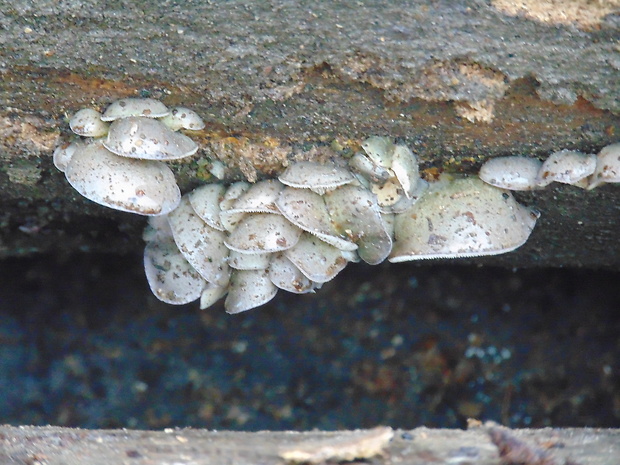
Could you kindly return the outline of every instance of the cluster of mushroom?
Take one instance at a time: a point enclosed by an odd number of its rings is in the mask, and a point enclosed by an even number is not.
[[[57,147],[53,157],[55,166],[64,173],[68,181],[80,194],[99,204],[123,211],[145,215],[159,215],[169,213],[179,205],[181,195],[172,171],[163,161],[180,159],[195,154],[199,146],[191,139],[176,131],[180,129],[197,130],[204,128],[204,123],[196,113],[189,109],[180,107],[170,110],[162,103],[153,99],[126,98],[112,103],[103,114],[89,108],[82,109],[71,118],[69,123],[72,131],[82,139]]]
[[[482,180],[494,186],[512,190],[530,190],[541,189],[554,182],[564,183],[590,190],[595,188],[604,183],[620,183],[620,142],[604,147],[597,155],[568,150],[563,150],[553,153],[543,162],[535,158],[516,156],[499,157],[489,160],[481,167],[479,175]]]
[[[75,189],[90,200],[115,209],[150,216],[145,235],[144,267],[151,290],[161,301],[182,305],[199,299],[201,308],[207,308],[226,295],[225,306],[229,313],[239,313],[270,301],[280,289],[299,294],[313,292],[338,274],[350,262],[362,261],[374,265],[386,260],[397,262],[421,259],[466,257],[499,254],[516,249],[528,239],[539,213],[516,202],[509,191],[486,184],[476,177],[455,179],[446,176],[430,184],[420,179],[417,159],[408,147],[384,137],[371,137],[362,143],[363,153],[354,154],[348,165],[308,162],[292,163],[278,178],[254,183],[206,184],[181,197],[172,172],[164,162],[193,155],[199,147],[189,138],[176,130],[201,130],[205,124],[193,111],[183,108],[168,109],[160,102],[150,99],[123,99],[113,103],[102,115],[91,109],[80,110],[70,121],[71,130],[83,139],[55,150],[54,162]]]
[[[350,262],[364,261],[374,265],[387,259],[393,262],[430,258],[448,258],[497,254],[512,250],[524,243],[534,227],[538,214],[516,202],[509,192],[486,185],[476,178],[454,179],[445,178],[429,187],[419,178],[417,161],[407,146],[394,144],[387,138],[370,138],[363,145],[365,152],[351,160],[357,171],[332,163],[301,162],[293,164],[276,180],[266,180],[255,183],[213,184],[202,186],[183,197],[180,206],[166,216],[151,218],[145,234],[146,246],[144,257],[146,275],[153,293],[162,301],[174,304],[183,304],[199,299],[201,308],[207,308],[226,294],[225,306],[228,313],[238,313],[261,305],[272,299],[280,289],[299,294],[312,292],[337,275]],[[386,173],[376,176],[382,169]]]

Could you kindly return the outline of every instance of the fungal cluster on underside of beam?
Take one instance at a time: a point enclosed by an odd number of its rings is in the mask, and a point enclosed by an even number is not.
[[[568,151],[554,153],[543,165],[536,159],[521,157],[496,158],[484,164],[479,177],[456,178],[445,175],[430,184],[420,178],[417,158],[405,144],[396,144],[388,137],[371,137],[362,143],[363,152],[355,154],[347,164],[335,162],[293,162],[278,178],[256,182],[214,183],[203,185],[182,197],[166,161],[193,155],[199,147],[180,130],[200,130],[205,126],[199,116],[185,108],[170,109],[153,99],[122,99],[112,104],[102,115],[91,109],[80,110],[70,121],[71,130],[84,139],[59,147],[54,154],[54,163],[78,192],[93,201],[109,207],[150,217],[145,233],[144,269],[153,295],[167,303],[184,304],[200,299],[200,308],[207,308],[226,295],[225,306],[228,313],[238,313],[267,303],[280,289],[299,294],[313,292],[338,274],[350,262],[363,261],[370,264],[440,258],[455,258],[502,254],[518,248],[527,240],[540,213],[517,202],[509,191],[539,188],[554,181],[592,188],[604,182],[620,182],[620,144],[608,145],[597,157]]]

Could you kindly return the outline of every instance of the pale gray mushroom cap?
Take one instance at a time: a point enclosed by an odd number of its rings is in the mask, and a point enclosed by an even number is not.
[[[291,187],[286,187],[281,191],[276,203],[279,210],[289,221],[303,230],[315,235],[324,241],[342,250],[347,250],[352,251],[358,249],[357,245],[341,236],[333,225],[323,197],[313,191],[304,189],[298,189]]]
[[[392,167],[394,144],[392,138],[388,137],[372,136],[367,139],[362,143],[362,147],[370,159],[377,165],[388,169]]]
[[[220,214],[221,210],[220,205],[224,197],[226,187],[222,184],[213,183],[200,186],[188,194],[189,201],[196,213],[211,227],[221,231],[225,230],[220,220]]]
[[[163,117],[160,121],[173,131],[177,131],[181,129],[192,130],[198,131],[204,129],[205,123],[195,111],[184,107],[175,107],[170,110],[169,114]]]
[[[365,188],[354,186],[344,186],[328,193],[324,197],[325,201],[336,230],[341,234],[345,235],[358,245],[358,253],[361,259],[370,264],[377,264],[383,261],[389,254],[392,247],[392,240],[386,229],[381,217],[379,207],[375,196]]]
[[[588,188],[590,190],[603,183],[616,183],[620,182],[620,143],[616,143],[607,146],[602,149],[597,156],[596,170],[592,176]]]
[[[211,283],[207,283],[201,294],[200,299],[200,309],[206,309],[214,304],[225,295],[228,291],[228,287],[221,287]]]
[[[160,118],[168,115],[169,111],[167,107],[161,102],[157,100],[149,98],[123,98],[114,102],[109,106],[101,117],[101,121],[109,122],[128,117],[133,116],[152,118]]]
[[[174,132],[159,121],[140,117],[128,117],[112,122],[107,137],[104,142],[104,146],[113,153],[124,157],[153,160],[175,160],[190,156],[197,152],[198,146],[193,140],[183,134]]]
[[[162,215],[168,213],[178,206],[180,199],[180,192],[172,171],[163,163],[155,161],[141,161],[120,157],[111,153],[98,143],[93,143],[79,148],[73,155],[66,169],[65,174],[68,181],[78,192],[87,198],[99,204],[122,211],[146,215]]]
[[[227,297],[225,301],[225,306],[227,313],[232,314],[243,312],[262,305],[270,301],[277,293],[278,289],[270,280],[266,270],[259,271],[233,271]]]
[[[497,157],[489,160],[482,165],[479,174],[480,179],[493,186],[505,189],[516,190],[532,190],[538,188],[537,177],[542,164],[539,159],[520,156],[507,156],[505,157]]]
[[[551,154],[544,162],[538,174],[538,185],[542,187],[549,185],[553,182],[557,182],[574,185],[585,188],[587,184],[586,178],[594,172],[596,168],[596,156],[592,154],[587,154],[575,151],[567,150],[563,150]]]
[[[394,145],[391,168],[404,192],[405,196],[409,199],[413,198],[416,193],[419,177],[419,170],[417,157],[413,153],[406,145],[400,144]]]
[[[294,246],[297,242],[301,234],[302,230],[292,224],[282,216],[266,213],[259,213],[255,214],[249,214],[245,216],[238,226],[234,229],[226,240],[226,245],[229,249],[244,253],[270,253],[285,250]]]
[[[199,299],[207,283],[201,276],[186,260],[177,247],[172,238],[168,238],[149,242],[146,246],[144,252],[144,264],[147,280],[153,294],[162,301],[169,304],[180,305],[189,303]]]
[[[262,254],[251,254],[239,252],[231,249],[228,260],[228,263],[231,268],[238,270],[264,270],[268,268],[272,254],[268,253]]]
[[[534,227],[539,214],[533,210],[520,205],[508,191],[491,186],[476,178],[465,178],[447,182],[439,182],[432,186],[411,209],[396,216],[394,225],[395,243],[389,258],[390,263],[422,259],[469,257],[500,254],[514,250],[526,241]]]
[[[101,120],[101,114],[93,109],[89,108],[85,108],[80,110],[70,119],[69,124],[72,131],[78,135],[88,137],[101,137],[107,134],[109,126],[109,124]]]
[[[184,196],[178,208],[168,215],[168,219],[176,244],[187,260],[203,277],[207,281],[222,287],[228,285],[230,270],[227,261],[229,251],[225,245],[225,234],[207,225],[197,214],[193,209],[187,196]]]
[[[253,184],[235,200],[227,211],[230,213],[279,213],[278,209],[276,206],[276,201],[281,191],[285,186],[277,180],[264,180]]]
[[[77,149],[85,146],[86,144],[80,141],[81,142],[64,143],[56,148],[53,154],[53,162],[56,168],[60,171],[64,173],[73,155]]]
[[[340,250],[328,244],[316,237],[308,233],[303,233],[295,246],[289,249],[284,252],[285,256],[310,280],[319,283],[323,283],[331,280],[341,271],[346,267],[347,261],[343,256]]]
[[[297,188],[311,189],[319,194],[322,194],[337,187],[354,182],[354,178],[350,171],[331,162],[321,163],[305,161],[295,163],[291,165],[279,176],[279,180],[285,185]]]
[[[300,271],[300,269],[296,266],[285,256],[285,251],[272,255],[271,261],[268,270],[268,275],[273,284],[281,289],[292,293],[301,294],[313,292],[317,288],[322,285],[312,281]]]

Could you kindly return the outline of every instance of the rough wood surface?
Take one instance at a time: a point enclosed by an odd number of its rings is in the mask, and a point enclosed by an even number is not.
[[[553,1],[519,2],[464,0],[456,2],[417,1],[317,2],[216,2],[166,3],[109,1],[95,5],[77,0],[31,2],[0,0],[0,210],[0,257],[51,251],[126,251],[139,248],[142,219],[100,208],[75,194],[51,163],[51,153],[60,140],[70,138],[65,117],[83,106],[102,108],[121,96],[151,95],[169,104],[183,103],[201,113],[209,123],[199,137],[202,147],[197,156],[174,167],[184,191],[210,178],[205,168],[214,158],[226,162],[231,178],[273,176],[291,159],[349,156],[367,135],[391,135],[407,142],[419,155],[427,176],[443,170],[473,174],[488,157],[516,153],[543,158],[563,147],[592,152],[618,140],[620,132],[620,66],[618,1],[592,2],[576,0],[565,6]],[[557,265],[619,268],[620,186],[606,186],[588,193],[573,187],[554,187],[521,198],[539,208],[543,215],[530,243],[511,256],[482,260],[509,266]]]
[[[121,464],[144,465],[233,465],[285,464],[286,451],[303,449],[311,445],[316,448],[331,451],[312,463],[337,463],[341,448],[356,449],[354,462],[379,465],[432,463],[438,465],[461,464],[496,465],[617,465],[620,454],[620,430],[592,429],[535,429],[513,430],[491,425],[465,431],[457,430],[418,428],[409,431],[395,430],[392,439],[384,443],[379,455],[369,454],[365,444],[369,439],[384,433],[386,429],[327,432],[240,432],[179,429],[162,431],[90,430],[49,427],[22,427],[0,426],[0,462],[4,465],[98,465]]]

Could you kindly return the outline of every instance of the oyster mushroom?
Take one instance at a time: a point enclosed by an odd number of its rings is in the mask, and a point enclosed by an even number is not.
[[[537,176],[537,182],[539,186],[543,187],[555,182],[575,185],[579,187],[586,188],[588,184],[587,177],[591,175],[596,169],[596,156],[592,154],[585,154],[580,152],[568,150],[561,150],[550,155],[544,162]]]
[[[202,220],[193,209],[187,196],[184,196],[178,207],[168,215],[168,220],[175,241],[179,249],[186,259],[201,275],[207,281],[222,287],[228,284],[230,272],[227,260],[229,252],[224,242],[226,234],[211,227]]]
[[[204,129],[205,124],[198,114],[192,110],[184,107],[176,107],[169,111],[168,115],[164,116],[160,121],[173,131],[178,131],[179,129],[194,130],[196,131]]]
[[[593,189],[604,183],[616,183],[620,182],[620,143],[616,143],[607,146],[602,149],[597,156],[596,169],[590,180],[590,183],[587,188],[589,190]]]
[[[111,124],[107,137],[103,144],[107,149],[116,154],[124,157],[153,160],[175,160],[187,157],[196,153],[198,146],[193,140],[183,134],[174,132],[158,120],[140,117],[131,116],[116,120]]]
[[[133,116],[137,116],[151,118],[160,118],[169,114],[168,108],[161,102],[157,100],[149,98],[123,98],[114,102],[109,106],[101,117],[101,121],[109,122]]]
[[[328,191],[340,186],[354,182],[354,178],[350,171],[331,162],[321,163],[306,161],[292,164],[279,176],[279,180],[285,185],[302,189],[309,189],[321,195]]]
[[[259,254],[277,252],[293,247],[297,242],[302,232],[302,230],[292,224],[282,216],[266,213],[248,214],[231,233],[224,243],[229,249],[244,253],[255,253]]]
[[[389,258],[389,262],[400,262],[420,259],[455,258],[502,254],[516,249],[526,241],[533,229],[539,215],[536,211],[518,204],[509,191],[494,187],[476,178],[466,178],[435,183],[411,209],[395,216],[394,225],[395,244]]]
[[[72,131],[78,135],[88,137],[100,137],[105,136],[108,132],[109,124],[101,120],[101,113],[89,108],[85,108],[80,110],[70,119],[69,124]]]
[[[301,270],[290,261],[283,252],[272,254],[271,261],[268,270],[268,275],[273,284],[281,289],[292,293],[301,294],[313,292],[322,285],[311,280],[301,272]]]
[[[155,161],[135,160],[116,156],[108,151],[99,142],[77,147],[66,167],[65,174],[68,181],[78,192],[90,200],[102,205],[119,210],[144,215],[163,215],[175,209],[180,201],[180,192],[172,172],[165,164]]]
[[[347,266],[347,261],[342,255],[340,250],[307,233],[303,233],[298,242],[295,246],[285,251],[284,254],[309,280],[320,283],[326,282],[332,279]]]
[[[278,288],[270,281],[267,271],[262,270],[260,271],[234,271],[232,275],[228,292],[225,302],[225,306],[227,313],[232,314],[243,312],[262,305],[270,301],[277,293]]]
[[[479,176],[483,181],[493,186],[505,189],[516,190],[532,190],[538,188],[538,174],[542,166],[542,162],[539,159],[520,156],[506,156],[493,158],[484,163],[480,169]]]

